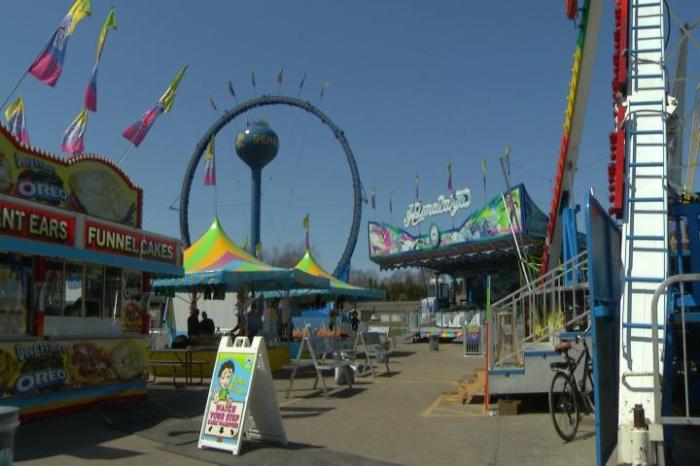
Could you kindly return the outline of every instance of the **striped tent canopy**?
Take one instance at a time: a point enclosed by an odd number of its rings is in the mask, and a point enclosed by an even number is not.
[[[313,275],[298,269],[285,269],[272,266],[261,261],[242,249],[226,233],[216,217],[207,231],[184,252],[184,261],[185,277],[153,280],[152,288],[161,291],[198,291],[209,288],[218,288],[224,291],[235,291],[245,288],[253,290],[286,290],[303,288],[326,289],[330,285],[327,278]]]
[[[290,294],[295,297],[318,294],[324,294],[341,297],[346,297],[359,300],[380,300],[385,299],[386,293],[382,290],[360,287],[349,284],[335,277],[322,268],[315,260],[307,248],[303,257],[295,266],[295,270],[309,274],[329,281],[329,289],[314,289],[296,290]],[[281,297],[282,293],[264,293],[264,297]]]

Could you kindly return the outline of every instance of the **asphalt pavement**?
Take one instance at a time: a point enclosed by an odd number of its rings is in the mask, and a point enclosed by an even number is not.
[[[100,464],[132,466],[162,464],[170,466],[215,464],[258,465],[426,465],[589,465],[594,463],[593,419],[585,417],[576,440],[563,443],[554,432],[548,413],[542,410],[542,404],[526,403],[526,413],[515,416],[484,416],[480,405],[453,405],[440,403],[440,394],[456,391],[456,381],[467,378],[484,361],[479,357],[463,357],[459,344],[440,344],[440,351],[430,351],[425,343],[398,345],[390,358],[391,374],[386,374],[383,366],[377,366],[377,375],[357,378],[352,390],[335,386],[332,374],[325,378],[331,389],[329,398],[313,388],[313,372],[304,373],[296,380],[290,398],[285,398],[288,372],[275,373],[275,387],[288,442],[287,446],[261,442],[245,442],[238,457],[222,451],[196,448],[208,386],[175,388],[166,380],[149,386],[149,397],[143,401],[103,405],[75,413],[26,423],[18,429],[15,445],[15,463],[21,465],[95,465]]]

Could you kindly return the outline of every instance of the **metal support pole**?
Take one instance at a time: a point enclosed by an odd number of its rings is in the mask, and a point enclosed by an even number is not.
[[[252,204],[251,215],[250,235],[249,252],[254,256],[257,245],[260,243],[260,221],[261,199],[261,168],[253,168],[251,171],[251,200]]]

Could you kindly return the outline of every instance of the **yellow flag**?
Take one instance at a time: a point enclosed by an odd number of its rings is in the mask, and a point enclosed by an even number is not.
[[[164,93],[159,100],[160,105],[163,107],[163,113],[166,113],[170,111],[175,99],[177,89],[188,67],[189,66],[185,65],[179,71]]]
[[[91,0],[76,0],[70,9],[68,14],[71,18],[71,22],[65,34],[69,36],[72,35],[79,22],[88,16],[90,16],[92,12],[91,7]]]

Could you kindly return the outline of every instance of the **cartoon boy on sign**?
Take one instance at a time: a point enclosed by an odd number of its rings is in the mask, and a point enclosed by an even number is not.
[[[233,400],[231,392],[235,367],[233,360],[227,360],[221,364],[217,373],[218,385],[213,387],[207,419],[206,434],[221,438],[235,438],[239,432],[243,403],[239,402]]]
[[[214,397],[214,401],[218,402],[223,401],[230,401],[229,388],[231,383],[231,379],[233,375],[235,368],[233,361],[225,361],[221,366],[218,373],[219,390]]]

